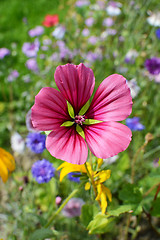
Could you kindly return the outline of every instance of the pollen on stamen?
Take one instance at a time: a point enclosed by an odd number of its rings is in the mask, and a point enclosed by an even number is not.
[[[74,119],[74,122],[77,124],[82,125],[83,123],[84,121],[85,123],[85,115],[80,116],[82,115],[76,115]]]

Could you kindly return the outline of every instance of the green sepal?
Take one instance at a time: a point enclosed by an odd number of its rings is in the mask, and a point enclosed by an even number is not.
[[[62,126],[69,127],[73,125],[75,123],[71,121],[67,121],[65,122],[60,126]]]
[[[74,110],[71,104],[67,101],[68,112],[71,118],[74,118],[75,117]]]
[[[51,131],[44,131],[45,135],[49,136],[47,135],[49,135]]]
[[[83,124],[88,125],[96,124],[99,123],[104,122],[99,120],[93,119],[85,119],[85,123],[84,121]]]
[[[83,106],[79,112],[79,115],[84,115],[88,109],[90,105],[90,101],[88,100],[84,106]]]
[[[83,129],[77,124],[76,126],[76,130],[80,136],[84,139],[85,139],[85,135]]]

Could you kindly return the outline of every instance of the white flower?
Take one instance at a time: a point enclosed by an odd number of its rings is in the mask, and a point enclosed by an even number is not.
[[[109,16],[117,16],[121,14],[121,9],[119,8],[123,5],[121,3],[112,1],[110,3],[109,1],[108,7],[107,5],[106,12],[107,12]]]
[[[25,146],[25,142],[21,136],[18,132],[15,132],[11,137],[11,147],[13,151],[21,154],[24,152]]]
[[[112,164],[113,163],[118,159],[118,155],[115,155],[115,156],[105,159],[103,159],[104,163],[108,165]]]
[[[131,91],[131,94],[132,98],[135,98],[138,94],[140,90],[140,88],[137,84],[135,77],[134,79],[133,79],[129,81],[127,81],[127,83]]]
[[[53,32],[52,31],[52,36],[53,36],[57,39],[63,39],[63,38],[65,34],[66,29],[65,28],[64,26],[58,26],[58,28],[57,26]]]
[[[127,53],[125,57],[125,62],[128,63],[132,63],[133,64],[134,63],[136,58],[137,58],[139,54],[138,53],[135,49],[130,49]]]
[[[151,26],[160,27],[160,12],[156,12],[158,13],[152,13],[147,19],[147,21]]]

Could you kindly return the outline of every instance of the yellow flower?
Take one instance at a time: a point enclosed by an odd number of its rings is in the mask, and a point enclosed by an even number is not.
[[[8,152],[1,148],[0,149],[0,176],[5,184],[6,180],[7,182],[8,177],[10,172],[14,171],[15,167],[15,161],[13,156]]]
[[[80,165],[73,164],[65,162],[60,165],[57,170],[62,169],[60,175],[60,181],[62,181],[65,176],[69,173],[73,172],[77,172],[86,173],[90,179],[85,185],[85,190],[89,190],[91,186],[91,182],[95,189],[96,195],[96,199],[100,204],[102,212],[103,213],[105,213],[107,206],[107,199],[108,197],[109,201],[112,201],[112,195],[109,189],[103,184],[106,180],[110,178],[111,172],[110,170],[99,170],[100,166],[102,165],[103,161],[102,159],[97,159],[97,170],[95,171],[92,170],[92,167],[90,163],[88,161],[86,164]]]

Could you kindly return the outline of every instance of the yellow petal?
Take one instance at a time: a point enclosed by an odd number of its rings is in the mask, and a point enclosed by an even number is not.
[[[80,165],[68,163],[69,162],[65,162],[61,164],[57,169],[58,170],[62,168],[61,172],[60,173],[60,181],[62,181],[65,176],[69,173],[74,172],[82,172],[86,173],[86,170],[84,165]]]
[[[1,148],[0,149],[0,157],[2,161],[6,166],[9,171],[11,171],[15,170],[15,161],[13,156],[8,152]]]
[[[97,160],[98,166],[99,169],[103,163],[103,159],[102,158],[98,158]]]
[[[104,213],[104,215],[107,207],[107,200],[105,192],[102,191],[101,196],[101,205],[102,213]]]
[[[88,181],[85,185],[85,189],[86,191],[90,189],[91,185]]]
[[[97,186],[97,196],[95,200],[98,200],[96,201],[100,200],[102,191],[102,186],[103,185],[99,184]]]
[[[4,183],[7,181],[8,177],[8,171],[5,165],[2,161],[0,157],[0,175]]]
[[[103,185],[103,190],[107,196],[110,202],[112,201],[112,195],[110,189]]]
[[[94,175],[96,176],[93,177],[98,178],[99,178],[96,182],[95,180],[95,184],[103,183],[104,182],[108,179],[109,179],[111,174],[111,170],[103,170],[101,171]]]

